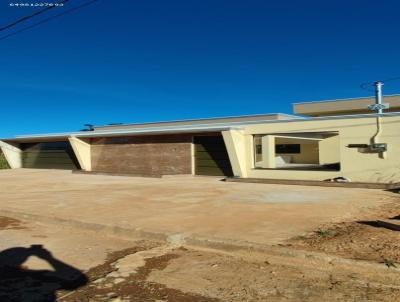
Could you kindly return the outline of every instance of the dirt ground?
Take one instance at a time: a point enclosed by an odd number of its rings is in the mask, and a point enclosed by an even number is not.
[[[392,220],[394,224],[400,225],[400,194],[398,198],[392,199],[383,205],[362,214],[354,221],[328,224],[320,226],[315,232],[294,237],[288,241],[287,245],[299,249],[322,252],[337,255],[346,258],[361,260],[365,260],[383,263],[390,266],[400,266],[400,232],[380,226],[376,221],[383,220]]]
[[[147,259],[145,264],[128,277],[106,277],[116,270],[116,258],[110,257],[114,262],[101,267],[92,269],[88,273],[90,280],[96,280],[73,294],[65,297],[60,301],[201,301],[396,301],[400,294],[400,287],[383,284],[378,284],[357,274],[324,271],[271,263],[254,259],[243,260],[232,256],[182,248],[178,248],[164,255]]]
[[[2,244],[32,250],[32,245],[43,244],[43,248],[76,271],[70,276],[67,268],[62,269],[50,261],[49,255],[44,252],[34,252],[16,273],[15,269],[9,273],[10,268],[4,270],[4,253],[7,249],[0,252],[0,262],[2,273],[0,280],[0,301],[46,301],[85,302],[106,301],[110,302],[131,301],[179,302],[222,301],[380,301],[397,301],[400,294],[400,270],[393,267],[387,267],[377,258],[369,261],[376,264],[372,267],[360,265],[356,262],[342,263],[338,262],[303,258],[271,255],[267,253],[245,251],[229,252],[171,245],[159,242],[141,241],[127,241],[123,239],[102,236],[97,232],[92,232],[1,217],[0,222],[0,237]],[[6,253],[6,263],[10,264],[11,257]],[[292,248],[301,248],[304,246],[291,244]],[[316,242],[311,249],[315,250]],[[298,243],[300,239],[292,239]],[[104,250],[105,243],[109,247]]]
[[[178,176],[158,179],[150,178],[73,174],[69,171],[16,169],[18,170],[0,170],[0,215],[10,216],[9,212],[32,216],[37,221],[69,222],[74,225],[108,227],[110,234],[117,229],[129,234],[136,231],[165,236],[178,235],[184,238],[204,238],[217,241],[238,241],[262,244],[278,244],[301,233],[313,231],[322,224],[346,220],[350,221],[362,211],[383,203],[387,199],[392,198],[392,193],[377,190],[297,186],[265,184],[229,183],[213,177],[187,177]]]
[[[58,170],[47,173],[40,171],[0,172],[0,292],[0,301],[25,301],[106,302],[151,301],[157,302],[206,301],[294,301],[400,301],[400,232],[379,226],[378,220],[391,219],[400,225],[400,194],[371,190],[326,188],[248,184],[226,184],[212,178],[175,178],[151,180],[138,178],[73,175]],[[184,239],[197,234],[203,236],[202,244],[192,245],[188,240],[169,240],[172,236],[159,236],[160,239],[137,237],[150,224],[156,230]],[[222,246],[204,244],[216,238],[222,239]],[[241,248],[226,248],[231,245]]]

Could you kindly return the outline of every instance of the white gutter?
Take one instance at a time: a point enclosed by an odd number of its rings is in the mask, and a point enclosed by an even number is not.
[[[167,130],[165,126],[164,129],[153,129],[156,127],[149,129],[140,129],[109,131],[90,131],[72,132],[62,133],[44,134],[21,136],[16,136],[16,139],[46,138],[54,138],[77,137],[83,138],[88,137],[93,137],[116,136],[138,134],[136,135],[145,134],[161,134],[182,133],[205,132],[216,132],[230,130],[242,130],[242,128],[234,127],[226,127],[214,127],[190,128],[168,129]]]
[[[296,136],[284,135],[272,135],[276,138],[282,138],[295,140],[299,140],[314,141],[321,141],[324,139],[320,138],[312,138]]]

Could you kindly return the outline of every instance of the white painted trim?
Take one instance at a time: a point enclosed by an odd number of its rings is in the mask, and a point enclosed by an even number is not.
[[[229,129],[231,127],[228,125],[224,125],[220,127],[216,127],[215,125],[203,125],[203,127],[161,127],[145,128],[129,130],[107,131],[106,130],[102,131],[73,132],[67,133],[41,134],[36,135],[18,136],[14,139],[10,139],[8,140],[28,139],[32,139],[39,138],[43,139],[50,138],[67,138],[71,136],[78,137],[96,137],[113,136],[117,136],[133,134],[137,135],[158,134],[186,133],[209,132],[218,132]]]
[[[324,139],[320,138],[316,138],[302,137],[290,136],[278,135],[274,135],[276,139],[277,138],[281,138],[294,139],[301,140],[316,141],[320,141]]]

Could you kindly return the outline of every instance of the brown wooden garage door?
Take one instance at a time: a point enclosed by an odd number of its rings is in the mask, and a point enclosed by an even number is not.
[[[22,157],[22,164],[24,168],[47,169],[56,169],[75,170],[79,168],[79,165],[69,142],[65,141],[61,141],[59,142],[49,142],[31,143],[27,143],[21,144],[21,149],[23,150]]]
[[[198,175],[232,176],[233,175],[232,168],[230,163],[228,154],[222,136],[200,136],[194,137],[195,149],[195,174]]]

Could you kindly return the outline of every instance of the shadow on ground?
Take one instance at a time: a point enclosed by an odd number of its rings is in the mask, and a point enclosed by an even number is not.
[[[400,224],[397,223],[395,219],[390,220],[392,221],[375,220],[367,221],[358,221],[357,223],[366,225],[378,228],[385,228],[389,230],[396,231],[400,231]]]
[[[22,247],[11,248],[0,252],[0,301],[9,301],[28,302],[39,301],[43,302],[56,301],[56,291],[61,290],[74,290],[86,284],[88,280],[86,276],[79,270],[57,259],[46,249],[40,245],[33,245],[28,248]],[[35,256],[47,262],[54,270],[31,270],[23,265],[30,256]]]

